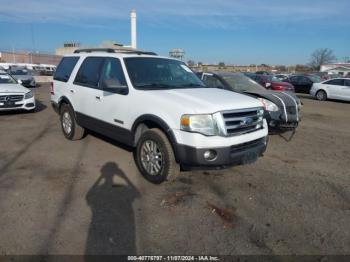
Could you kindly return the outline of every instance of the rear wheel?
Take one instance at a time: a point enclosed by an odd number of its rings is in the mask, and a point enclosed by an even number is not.
[[[167,137],[161,130],[155,128],[146,131],[142,134],[138,142],[136,150],[135,159],[138,167],[143,176],[150,182],[158,184],[163,182],[167,180],[172,180],[176,178],[180,171],[180,167],[176,162],[174,153],[171,145]]]
[[[77,122],[76,121],[74,112],[72,108],[67,104],[63,104],[61,108],[60,113],[61,125],[63,133],[66,138],[70,140],[79,140],[84,137],[85,130],[83,127],[79,126]]]
[[[322,101],[328,100],[327,99],[327,95],[325,91],[321,90],[319,90],[316,94],[316,96],[317,100]]]

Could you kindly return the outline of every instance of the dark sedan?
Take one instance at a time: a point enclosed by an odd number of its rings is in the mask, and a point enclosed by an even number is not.
[[[295,92],[301,93],[305,93],[309,94],[310,90],[314,83],[318,83],[321,82],[321,78],[319,76],[315,75],[294,75],[283,81],[290,83],[294,86],[295,90]]]
[[[261,101],[265,108],[265,117],[269,125],[269,130],[274,132],[278,131],[282,132],[284,131],[293,130],[297,127],[300,120],[300,114],[301,104],[299,99],[293,92],[288,92],[267,90],[251,79],[240,73],[216,72],[210,73],[198,73],[197,75],[200,77],[207,87],[214,88],[219,88],[242,93],[255,97]]]

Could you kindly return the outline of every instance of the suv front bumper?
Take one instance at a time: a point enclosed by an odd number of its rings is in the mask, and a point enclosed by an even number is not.
[[[246,164],[252,163],[256,161],[258,157],[262,155],[266,150],[268,139],[268,137],[264,137],[259,139],[248,142],[241,144],[226,147],[214,148],[195,148],[190,146],[182,145],[177,145],[175,151],[176,151],[177,161],[182,165],[194,167],[222,167],[235,165]],[[212,160],[207,160],[204,156],[205,152],[210,150],[216,152],[216,157]]]

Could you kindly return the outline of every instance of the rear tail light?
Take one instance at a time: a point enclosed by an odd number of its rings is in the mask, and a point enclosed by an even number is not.
[[[274,88],[274,90],[285,91],[289,89],[290,88],[288,88],[284,86],[274,86],[273,90]]]
[[[54,92],[54,83],[52,82],[51,81],[50,90],[51,95],[52,95],[56,94]]]

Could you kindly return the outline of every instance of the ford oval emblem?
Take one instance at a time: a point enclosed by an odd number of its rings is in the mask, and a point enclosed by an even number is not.
[[[254,118],[248,117],[244,118],[241,122],[241,125],[250,125],[254,122],[253,119]]]

